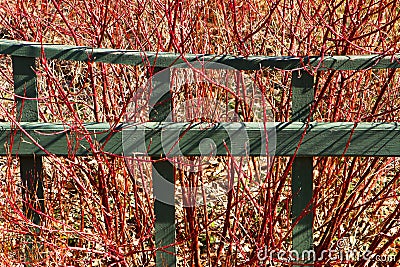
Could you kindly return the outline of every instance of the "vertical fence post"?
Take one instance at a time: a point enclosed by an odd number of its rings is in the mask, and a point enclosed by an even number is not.
[[[171,246],[175,241],[175,208],[174,203],[175,199],[174,190],[174,174],[175,172],[174,167],[167,159],[160,157],[152,157],[153,162],[152,175],[154,202],[155,224],[155,240],[156,248],[160,248],[165,246],[169,246],[168,248],[156,251],[156,266],[163,266],[174,267],[176,264],[176,257],[175,246]],[[152,80],[153,91],[156,94],[163,91],[163,95],[158,98],[153,108],[150,112],[150,121],[164,121],[172,110],[172,97],[169,86],[170,76],[170,69],[165,69]],[[154,73],[163,69],[155,68]]]
[[[14,90],[16,97],[17,121],[26,122],[34,122],[38,121],[38,110],[37,91],[35,67],[35,58],[29,57],[25,57],[13,56],[12,59],[13,70]],[[43,181],[41,176],[42,170],[42,157],[33,155],[29,156],[20,156],[20,171],[23,188],[23,193],[26,203],[23,207],[25,214],[31,221],[37,225],[40,225],[41,221],[40,215],[36,211],[44,211]]]
[[[12,56],[13,75],[14,85],[14,90],[16,102],[16,120],[22,122],[34,122],[38,121],[38,110],[37,91],[35,67],[35,58],[27,57]],[[37,211],[44,212],[44,197],[42,175],[42,156],[30,155],[28,156],[20,156],[20,173],[22,185],[22,193],[24,202],[23,207],[23,211],[26,217],[36,225],[41,225],[41,217]],[[29,262],[33,260],[32,255],[30,251],[36,242],[30,235],[27,236],[28,248],[26,251],[26,260]],[[34,228],[31,230],[38,232],[40,228]]]
[[[298,252],[300,259],[302,259],[303,251],[308,251],[313,250],[313,217],[312,206],[309,205],[312,198],[313,190],[313,157],[296,157],[292,166],[292,223],[295,223],[303,212],[306,212],[306,215],[300,219],[296,225],[294,225],[292,237],[293,239],[293,250]],[[301,121],[306,122],[310,115],[311,105],[314,99],[314,77],[304,70],[299,71],[294,71],[292,74],[292,121]],[[303,263],[312,263],[314,259],[305,259]],[[311,254],[305,253],[303,254],[307,256]]]

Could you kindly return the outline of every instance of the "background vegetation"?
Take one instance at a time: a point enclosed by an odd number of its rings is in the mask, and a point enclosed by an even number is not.
[[[6,39],[159,52],[229,54],[245,56],[252,55],[296,56],[319,55],[360,55],[374,53],[392,55],[400,51],[400,11],[398,0],[315,1],[311,0],[184,1],[38,0],[0,0],[0,37]],[[99,151],[90,157],[46,157],[44,174],[46,214],[39,233],[33,233],[38,247],[27,248],[25,234],[32,231],[32,223],[23,216],[18,161],[11,156],[1,159],[0,214],[0,261],[2,265],[15,266],[30,257],[38,265],[65,266],[105,265],[124,266],[151,266],[154,262],[154,244],[152,238],[154,219],[150,179],[151,167],[149,160],[135,160],[129,172],[123,158]],[[237,184],[230,193],[211,203],[189,208],[180,207],[177,216],[177,252],[180,266],[260,266],[256,251],[265,248],[290,251],[290,158],[276,157],[269,173],[259,167],[259,159],[213,158],[195,173],[179,172],[178,184],[187,185],[232,177],[258,177],[262,181],[256,191],[247,191]],[[334,247],[337,240],[347,236],[359,250],[367,248],[379,255],[391,255],[400,260],[399,162],[397,158],[344,158],[314,158],[315,245],[318,251]],[[133,67],[96,63],[75,63],[40,59],[38,66],[40,120],[44,122],[61,121],[65,123],[91,121],[115,123],[123,121],[130,99],[146,80],[146,67]],[[316,107],[314,119],[318,121],[398,121],[400,105],[399,97],[399,74],[395,70],[331,71],[316,74]],[[276,121],[289,121],[291,105],[290,74],[283,71],[264,70],[247,73],[265,94]],[[4,55],[1,59],[0,104],[6,112],[0,112],[4,121],[15,115],[11,60]],[[335,263],[325,259],[320,264],[358,266],[377,264],[360,261]],[[203,89],[202,93],[212,97],[213,92]],[[242,167],[232,171],[233,161]],[[194,95],[201,94],[194,89]]]

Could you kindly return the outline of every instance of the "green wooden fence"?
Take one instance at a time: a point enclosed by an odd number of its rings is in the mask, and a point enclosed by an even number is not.
[[[299,252],[313,249],[312,227],[313,213],[298,219],[304,209],[310,209],[313,186],[313,156],[400,156],[400,127],[397,123],[341,122],[312,122],[311,106],[314,101],[314,78],[305,68],[314,68],[319,71],[334,70],[354,70],[400,68],[399,56],[367,55],[363,56],[289,57],[272,57],[260,56],[238,57],[227,55],[202,55],[186,54],[185,59],[190,62],[199,61],[217,62],[242,70],[257,70],[261,68],[292,70],[292,121],[272,123],[276,130],[276,156],[295,156],[292,168],[292,192],[294,192],[292,202],[292,221],[298,221],[293,230],[293,248]],[[0,145],[0,155],[11,153],[20,157],[21,179],[28,190],[24,193],[29,200],[35,193],[39,199],[43,199],[43,190],[40,174],[42,166],[42,157],[49,153],[60,155],[68,155],[67,138],[74,141],[76,133],[62,124],[38,122],[37,91],[35,68],[35,59],[44,56],[49,59],[56,59],[89,62],[89,60],[106,63],[134,65],[146,64],[153,66],[158,70],[183,62],[181,55],[170,53],[159,53],[71,46],[0,40],[0,54],[12,55],[13,73],[15,94],[24,98],[16,98],[18,112],[16,118],[19,123],[0,122],[0,139],[3,144],[9,141],[10,135],[15,135],[17,144],[11,148]],[[260,134],[265,129],[257,123],[220,123],[211,128],[192,126],[178,143],[184,156],[201,155],[196,142],[203,138],[213,138],[217,143],[217,155],[228,155],[222,140],[228,140],[226,129],[245,129],[250,143],[249,156],[260,156]],[[158,248],[174,243],[175,238],[175,208],[155,200],[155,241]],[[123,154],[122,135],[123,123],[113,128],[107,123],[88,123],[84,126],[102,146],[106,153]],[[158,136],[163,128],[187,129],[187,123],[149,122],[129,129],[139,133],[146,130],[146,139]],[[156,259],[157,266],[176,266],[175,250],[173,246],[165,252],[158,251]],[[168,161],[158,161],[153,164],[153,168],[164,175],[167,180],[173,181],[174,169]],[[161,143],[154,140],[144,152],[156,159],[164,154]],[[85,140],[81,140],[76,155],[90,155],[89,145]],[[166,192],[159,192],[157,186],[159,177],[153,177],[154,194],[167,193],[173,202],[174,196],[173,188]],[[26,208],[25,211],[36,224],[40,224],[40,217]],[[155,112],[154,121],[163,121],[162,112]],[[34,208],[43,211],[43,202],[39,202]],[[162,108],[156,105],[154,110]]]

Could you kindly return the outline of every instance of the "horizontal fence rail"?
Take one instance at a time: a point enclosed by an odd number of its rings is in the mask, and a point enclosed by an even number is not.
[[[352,70],[400,68],[400,55],[392,55],[388,56],[378,55],[346,56],[326,56],[322,57],[314,56],[309,57],[271,56],[250,56],[246,57],[227,55],[187,54],[182,55],[178,54],[162,52],[146,52],[129,50],[125,50],[70,46],[53,44],[45,44],[5,40],[0,40],[0,54],[28,57],[44,57],[50,59],[66,60],[87,62],[89,61],[118,64],[135,65],[147,65],[155,67],[169,67],[175,64],[187,62],[214,62],[224,64],[239,70],[256,70],[264,68],[272,68],[286,70],[303,69],[306,65],[321,71],[332,69],[333,70]]]
[[[123,155],[122,139],[123,131],[129,131],[130,138],[136,137],[134,140],[126,139],[127,146],[134,146],[136,155],[161,156],[197,156],[202,155],[199,150],[199,141],[205,138],[212,138],[217,148],[214,155],[221,156],[231,155],[236,156],[267,156],[271,154],[278,156],[348,156],[400,156],[400,123],[362,123],[338,122],[328,123],[314,122],[309,124],[300,122],[274,123],[266,123],[267,129],[271,129],[272,138],[276,140],[276,149],[268,154],[259,147],[265,127],[261,124],[252,122],[240,123],[230,122],[213,124],[207,123],[190,123],[150,122],[134,125],[122,124],[112,127],[107,123],[87,123],[78,127],[69,127],[63,124],[22,122],[18,126],[2,122],[0,126],[0,143],[9,144],[12,136],[14,143],[11,152],[6,146],[0,146],[0,155],[14,154],[23,155],[45,155],[49,153],[57,155],[67,155],[71,153],[78,155],[91,155],[91,149],[89,141],[96,144],[98,148],[107,153]],[[180,155],[173,151],[169,152],[161,140],[161,132],[168,137],[169,133],[184,133],[179,141]],[[244,142],[249,142],[250,149],[245,151],[229,151],[229,140],[233,137],[242,135],[246,133]],[[272,132],[274,128],[276,133]]]
[[[315,102],[314,71],[343,70],[356,70],[400,68],[400,55],[322,56],[297,57],[279,56],[251,56],[245,57],[229,55],[181,54],[97,48],[35,43],[9,40],[0,40],[0,54],[11,55],[13,60],[13,77],[18,112],[16,121],[0,123],[0,139],[4,145],[0,147],[0,155],[19,155],[21,165],[21,177],[27,189],[25,197],[43,199],[43,190],[40,178],[40,171],[42,167],[42,157],[51,154],[60,156],[75,155],[90,155],[93,149],[116,155],[124,155],[124,146],[131,146],[132,156],[149,156],[154,160],[153,169],[155,228],[155,242],[157,248],[171,246],[164,250],[156,250],[156,266],[176,266],[176,261],[174,244],[175,238],[175,209],[157,200],[157,194],[168,195],[172,204],[174,200],[174,188],[157,187],[161,177],[154,176],[154,172],[162,173],[165,179],[174,184],[174,168],[168,161],[157,160],[178,155],[189,156],[202,155],[200,140],[207,138],[214,140],[215,147],[209,154],[223,156],[230,155],[267,156],[271,154],[278,156],[295,156],[292,167],[292,218],[293,226],[292,235],[293,249],[300,252],[313,250],[313,213],[309,207],[313,190],[313,156],[400,156],[400,125],[396,123],[348,122],[313,122],[311,105]],[[217,63],[224,64],[239,70],[254,70],[265,69],[292,71],[292,118],[290,122],[247,123],[180,123],[150,122],[139,124],[115,124],[87,122],[83,124],[63,123],[38,123],[37,92],[35,66],[35,58],[132,65],[141,65],[154,68],[154,72],[182,63]],[[151,110],[152,121],[163,121],[165,115],[173,108],[170,93]],[[239,140],[249,145],[245,150],[234,150],[229,140],[235,136],[240,136]],[[30,214],[34,223],[40,225],[40,217],[26,207],[25,213]],[[272,152],[263,142],[266,136],[275,146]],[[168,148],[175,145],[180,147],[179,153]],[[179,142],[175,143],[177,139],[167,137],[179,135]],[[301,212],[309,210],[308,214],[302,217]],[[43,202],[36,209],[43,209]],[[309,260],[302,263],[313,264]],[[27,177],[35,178],[27,181]]]

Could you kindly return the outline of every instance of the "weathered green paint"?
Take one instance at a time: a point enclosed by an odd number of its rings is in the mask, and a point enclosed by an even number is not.
[[[22,182],[24,186],[22,190],[23,195],[25,201],[27,201],[26,205],[23,206],[24,213],[26,214],[27,218],[31,220],[34,224],[39,225],[41,224],[41,217],[36,211],[44,212],[44,196],[42,176],[42,156],[28,155],[30,156],[19,156],[20,162],[20,170]],[[30,205],[33,208],[29,208]]]
[[[17,120],[24,122],[33,122],[38,121],[38,102],[34,99],[38,97],[37,96],[36,80],[35,67],[35,58],[27,57],[13,56],[12,59],[13,70],[14,90],[16,96]]]
[[[148,52],[129,50],[110,49],[72,46],[52,44],[46,44],[0,39],[0,54],[20,56],[39,57],[43,55],[49,59],[56,59],[88,62],[90,56],[93,61],[98,62],[133,65],[142,65],[162,67],[168,67],[175,64],[183,63],[182,55],[173,53],[161,52]],[[264,56],[253,56],[243,57],[228,55],[190,54],[185,54],[184,57],[186,61],[216,62],[228,65],[237,69],[244,70],[255,70],[263,68],[272,68],[289,70],[302,69],[305,65],[309,65],[321,70],[333,69],[338,70],[358,70],[371,68],[375,69],[394,68],[400,68],[400,55],[387,56],[375,55],[351,56],[329,56],[319,57],[315,56],[302,58],[298,57],[280,56],[276,57]]]
[[[174,188],[174,181],[175,173],[174,166],[169,161],[162,158],[152,157],[153,161],[153,194],[155,198],[154,203],[154,211],[156,219],[155,224],[155,244],[158,249],[156,253],[156,266],[164,267],[165,266],[176,266],[175,235],[176,237],[175,216],[175,208],[174,203],[175,199]]]
[[[14,90],[16,102],[16,120],[26,122],[34,122],[38,121],[38,109],[36,80],[35,65],[35,58],[29,57],[12,56],[12,60],[13,72]],[[44,196],[42,174],[42,157],[30,153],[29,155],[19,156],[20,164],[20,173],[22,185],[22,193],[24,202],[23,207],[23,211],[26,217],[36,225],[41,225],[41,217],[38,211],[44,213]],[[28,248],[32,248],[33,244],[37,242],[33,236],[27,235],[26,240]],[[32,260],[30,251],[26,250],[26,256],[28,262]],[[40,228],[36,228],[32,231],[40,231]]]
[[[249,156],[263,155],[260,149],[260,137],[264,127],[257,123],[219,123],[215,124],[199,123],[195,125],[188,123],[158,123],[151,122],[134,125],[123,124],[110,128],[109,123],[87,123],[79,127],[81,133],[87,131],[86,135],[78,134],[65,125],[48,123],[21,123],[21,127],[36,141],[50,153],[62,156],[74,153],[78,155],[90,155],[90,146],[86,139],[92,139],[99,143],[103,152],[121,155],[123,151],[121,130],[132,131],[131,136],[144,136],[136,139],[130,145],[126,139],[124,146],[132,145],[138,147],[136,152],[152,156],[161,156],[166,154],[160,142],[161,131],[184,132],[179,142],[180,149],[183,155],[190,156],[200,156],[199,143],[205,138],[212,138],[216,144],[217,148],[216,155],[226,156],[227,152],[223,142],[229,139],[228,130],[232,136],[236,130],[241,134],[245,129],[250,145]],[[310,123],[297,155],[304,156],[400,156],[400,123],[371,123],[367,122],[355,124],[348,122],[336,122],[330,123],[315,122]],[[305,129],[306,124],[301,122],[294,122],[290,123],[268,123],[266,128],[276,127],[276,156],[292,156]],[[28,155],[34,153],[38,155],[47,155],[32,142],[22,131],[6,122],[0,122],[0,142],[9,144],[11,134],[15,140],[11,154]],[[0,147],[0,155],[6,155],[9,145]],[[149,146],[141,145],[141,142],[146,142]],[[167,156],[177,156],[173,152]],[[67,142],[67,136],[70,143]]]
[[[313,215],[311,202],[313,193],[313,158],[296,156],[292,166],[292,222],[293,226],[292,237],[292,249],[296,251],[301,255],[305,251],[313,250]],[[307,72],[303,70],[301,71],[296,71],[292,73],[292,92],[293,96],[292,101],[292,119],[295,121],[301,121],[305,123],[312,120],[311,107],[314,100],[314,77]],[[312,260],[301,259],[305,261],[301,263],[312,263]]]
[[[163,267],[172,267],[176,266],[175,245],[176,229],[175,224],[175,170],[173,165],[165,158],[158,156],[153,156],[152,171],[153,190],[154,200],[155,228],[155,242],[157,250],[156,255],[156,266]],[[154,100],[154,105],[150,111],[149,118],[152,121],[162,122],[167,118],[172,109],[172,96],[169,88],[170,74],[170,69],[163,70],[157,67],[154,71],[155,75],[152,78],[152,88],[151,92],[152,96],[150,102]],[[160,135],[147,132],[146,134],[149,138],[146,143],[149,145],[153,142],[161,141]],[[162,92],[160,96],[157,92]]]
[[[12,56],[13,71],[14,89],[16,97],[16,105],[17,111],[16,115],[17,121],[30,122],[38,121],[38,109],[37,96],[36,75],[34,70],[35,68],[35,58]],[[20,156],[20,169],[22,182],[24,186],[23,191],[24,197],[28,204],[24,208],[26,214],[35,224],[40,225],[40,215],[33,210],[45,211],[44,210],[43,184],[41,179],[42,163],[42,158],[39,156],[35,156],[30,153],[30,155]],[[31,205],[32,209],[27,207]]]

